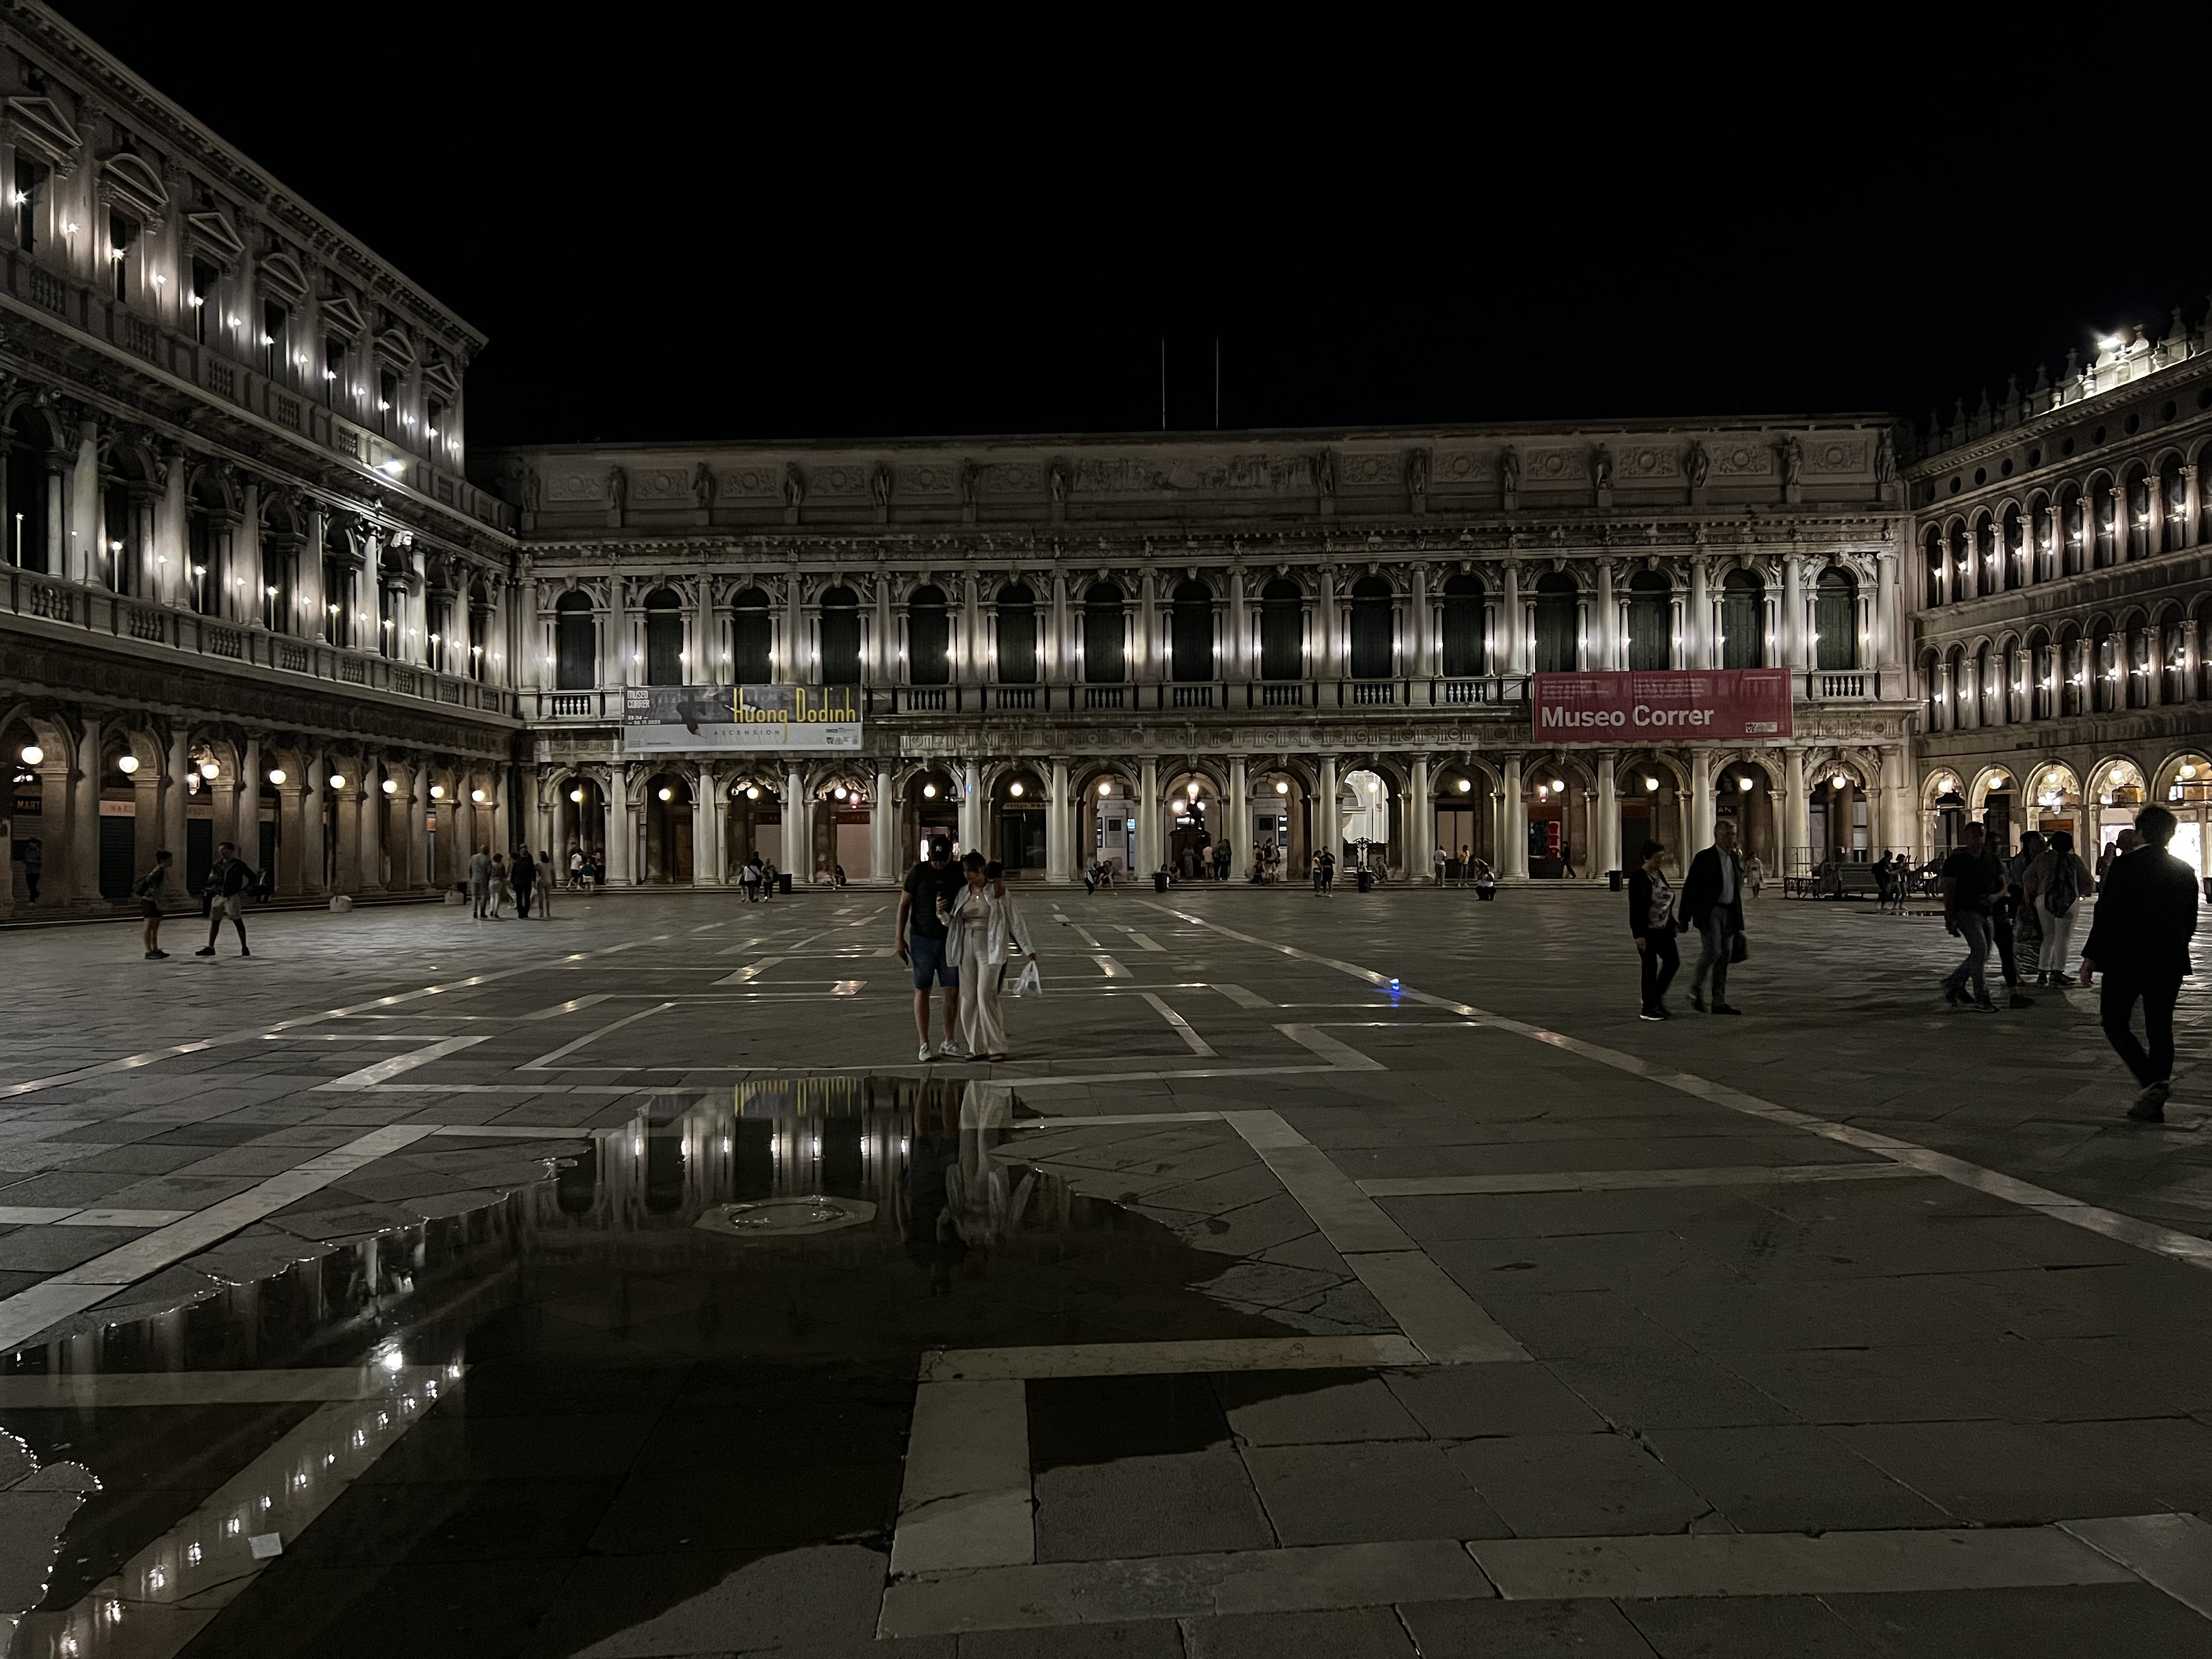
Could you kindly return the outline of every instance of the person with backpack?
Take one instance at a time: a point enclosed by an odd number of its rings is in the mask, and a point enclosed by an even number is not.
[[[2038,910],[2026,897],[2025,881],[2027,871],[2046,848],[2045,838],[2040,830],[2028,830],[2021,836],[2021,850],[2006,864],[2007,896],[2013,916],[2019,971],[2023,979],[2034,975],[2038,984],[2046,982],[2041,965],[2041,923]]]
[[[216,941],[223,921],[228,919],[238,934],[240,957],[251,956],[243,921],[245,893],[255,879],[255,872],[238,858],[235,844],[225,841],[217,847],[217,859],[206,875],[204,890],[209,900],[210,933],[207,945],[195,952],[197,957],[211,957],[216,955]]]
[[[167,960],[168,953],[159,949],[158,938],[173,855],[166,849],[156,852],[155,866],[137,881],[132,890],[141,904],[145,960]]]
[[[2191,945],[2197,923],[2198,880],[2191,866],[2166,850],[2179,825],[2173,812],[2154,805],[2137,813],[2132,846],[2115,860],[2103,884],[2090,934],[2082,949],[2081,982],[2087,987],[2100,969],[2106,975],[2100,999],[2100,1022],[2108,1040],[2142,1089],[2126,1116],[2136,1122],[2163,1122],[2174,1059],[2172,1016],[2182,980],[2191,972]],[[2143,1004],[2146,1043],[2138,1043],[2130,1027],[2136,1002]]]
[[[2021,879],[2026,902],[2035,908],[2040,930],[2038,982],[2064,989],[2075,982],[2067,974],[2071,939],[2081,900],[2095,893],[2097,884],[2091,872],[2075,850],[2074,838],[2063,830],[2051,833],[2045,850],[2027,866]]]

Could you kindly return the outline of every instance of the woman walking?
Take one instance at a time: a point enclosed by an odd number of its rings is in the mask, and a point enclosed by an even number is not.
[[[2069,959],[2070,944],[2081,899],[2095,892],[2096,882],[2087,865],[2075,851],[2074,839],[2069,831],[2051,832],[2045,849],[2027,868],[2021,884],[2026,902],[2034,908],[2040,931],[2037,983],[2064,988],[2075,983],[2065,969]]]
[[[1680,958],[1674,939],[1676,929],[1674,892],[1660,864],[1666,850],[1661,842],[1647,840],[1641,848],[1642,867],[1631,873],[1628,885],[1631,927],[1639,956],[1642,994],[1641,1019],[1656,1022],[1672,1018],[1663,1003],[1666,991],[1679,969]]]
[[[975,1059],[998,1061],[1006,1060],[1006,1037],[1000,1009],[1000,980],[1003,969],[1016,955],[1034,958],[1036,951],[1016,899],[1004,889],[1002,865],[987,863],[980,853],[970,851],[962,861],[967,884],[947,910],[946,963],[959,973],[961,990],[958,1013],[961,1043]]]
[[[167,959],[168,953],[159,948],[158,939],[173,860],[170,851],[161,850],[156,852],[155,864],[133,888],[141,903],[145,961]]]

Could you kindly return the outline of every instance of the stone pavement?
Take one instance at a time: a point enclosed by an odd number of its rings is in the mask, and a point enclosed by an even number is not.
[[[16,1653],[1750,1655],[2212,1653],[2212,1193],[2203,1086],[2185,1074],[2163,1129],[2123,1121],[2130,1091],[2078,990],[1996,1016],[1944,1010],[1933,988],[1952,951],[1934,920],[1763,898],[1730,990],[1745,1018],[1640,1024],[1620,898],[1580,890],[1311,895],[1208,889],[1024,896],[1045,945],[1046,998],[1009,1006],[1013,1062],[918,1066],[887,896],[564,897],[550,923],[478,923],[449,908],[260,917],[252,958],[143,963],[125,927],[8,935],[13,997],[0,1021],[0,1589],[29,1608]],[[2202,1059],[2205,1002],[2184,996],[2184,1067]]]

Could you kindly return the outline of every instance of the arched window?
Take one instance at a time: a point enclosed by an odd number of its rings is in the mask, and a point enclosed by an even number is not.
[[[684,631],[681,596],[671,589],[660,588],[648,595],[645,602],[647,684],[659,686],[678,686],[684,684]]]
[[[732,663],[732,679],[738,684],[766,684],[775,680],[773,648],[774,630],[770,601],[764,590],[750,586],[737,594],[732,602],[733,654]]]
[[[1486,673],[1483,584],[1478,576],[1462,573],[1447,579],[1443,588],[1442,673],[1447,678],[1471,678]]]
[[[1534,604],[1535,616],[1534,672],[1560,672],[1576,670],[1579,616],[1578,590],[1573,578],[1563,573],[1551,572],[1538,579]]]
[[[1214,676],[1213,596],[1211,588],[1203,580],[1189,580],[1177,586],[1172,599],[1170,644],[1172,679],[1178,682],[1209,682]]]
[[[1350,622],[1351,641],[1350,672],[1353,679],[1379,679],[1389,678],[1394,670],[1392,600],[1389,582],[1378,576],[1366,576],[1355,582],[1351,590]]]
[[[1764,666],[1765,622],[1765,585],[1758,573],[1739,568],[1728,573],[1723,582],[1721,612],[1721,659],[1723,669],[1747,669]]]
[[[590,690],[597,684],[596,632],[592,600],[584,592],[572,592],[562,595],[556,605],[556,690]]]
[[[917,588],[909,599],[908,621],[908,681],[915,685],[945,685],[950,680],[948,617],[945,592],[933,584]]]
[[[1085,680],[1091,684],[1120,684],[1125,677],[1124,629],[1124,594],[1119,585],[1108,581],[1094,583],[1085,594],[1084,604]]]
[[[1023,582],[1012,582],[999,592],[996,609],[997,678],[1004,684],[1032,684],[1038,679],[1036,602],[1033,591]]]
[[[1814,603],[1815,668],[1820,670],[1848,670],[1858,667],[1857,585],[1850,572],[1832,565],[1822,571],[1817,581]]]
[[[1648,570],[1637,574],[1630,581],[1627,605],[1627,668],[1632,671],[1662,671],[1671,667],[1672,583],[1664,574]]]
[[[1271,681],[1294,681],[1304,678],[1303,595],[1297,583],[1285,577],[1270,580],[1262,590],[1261,624],[1261,672],[1262,679]]]
[[[822,594],[820,622],[822,683],[826,685],[858,685],[860,682],[860,627],[858,595],[851,588],[838,585],[827,590]]]
[[[35,441],[42,423],[36,413],[20,415],[18,426],[6,452],[6,548],[10,560],[26,570],[40,573],[48,572],[47,514],[49,462],[44,446]]]

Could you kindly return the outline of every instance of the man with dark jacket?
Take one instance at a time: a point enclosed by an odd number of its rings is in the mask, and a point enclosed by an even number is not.
[[[2172,1016],[2181,980],[2191,973],[2190,944],[2197,924],[2197,883],[2189,866],[2165,850],[2178,825],[2172,812],[2154,805],[2139,812],[2135,824],[2136,846],[2114,860],[2098,893],[2091,932],[2083,946],[2081,981],[2086,987],[2099,969],[2106,975],[2100,1003],[2101,1023],[2108,1039],[2143,1089],[2126,1115],[2137,1121],[2163,1122],[2173,1061]],[[2143,1002],[2148,1052],[2130,1028],[2136,1000]]]
[[[227,841],[217,847],[217,859],[204,878],[204,892],[208,896],[210,923],[208,944],[195,952],[197,957],[211,957],[216,955],[216,941],[224,921],[228,919],[237,932],[240,957],[251,957],[243,921],[245,895],[255,880],[255,872],[236,856],[237,848]]]
[[[1706,1010],[1704,991],[1709,974],[1712,983],[1711,1013],[1734,1016],[1741,1012],[1727,1001],[1728,971],[1735,940],[1743,931],[1743,874],[1736,842],[1736,823],[1725,817],[1716,824],[1714,845],[1698,853],[1692,862],[1683,889],[1682,908],[1685,922],[1701,935],[1702,947],[1692,976],[1692,1005],[1701,1012]]]

